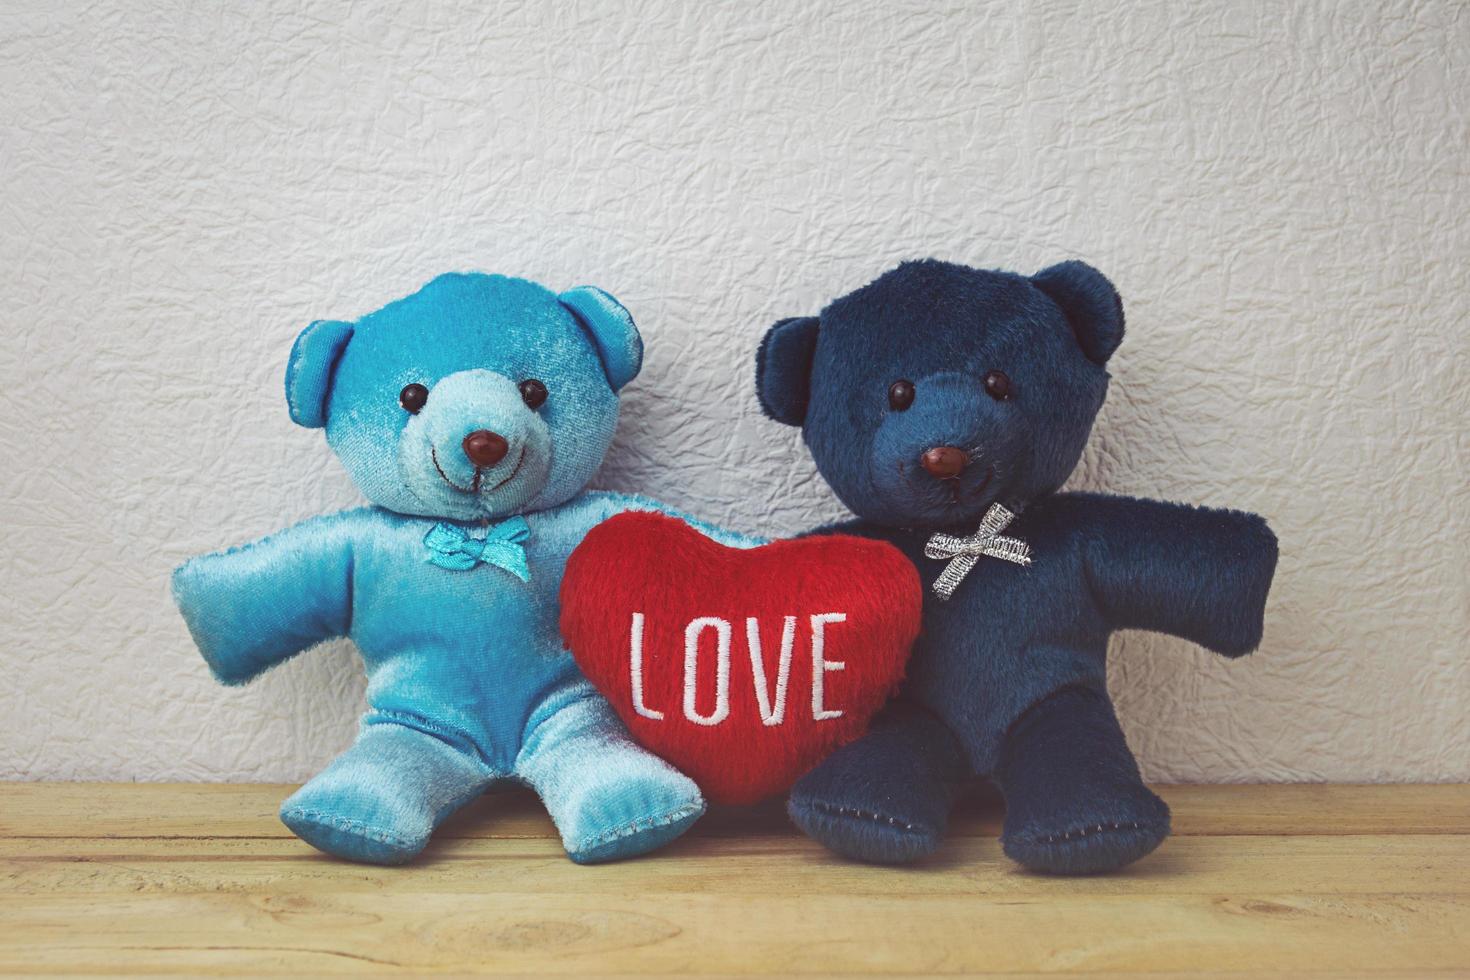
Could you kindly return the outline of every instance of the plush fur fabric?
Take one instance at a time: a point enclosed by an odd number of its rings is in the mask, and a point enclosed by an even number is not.
[[[282,820],[304,839],[332,855],[394,864],[416,856],[440,821],[497,781],[525,781],[541,795],[573,861],[599,861],[641,853],[678,835],[703,812],[704,802],[693,781],[637,745],[562,647],[557,630],[558,594],[566,559],[591,528],[617,512],[661,509],[654,501],[584,490],[610,444],[618,413],[617,389],[637,374],[642,347],[630,316],[608,294],[587,287],[558,295],[534,283],[496,275],[442,275],[417,292],[353,323],[319,320],[304,331],[293,349],[285,385],[293,419],[326,430],[328,441],[373,506],[311,520],[252,544],[194,559],[175,571],[175,600],[212,671],[225,683],[241,683],[330,637],[349,636],[368,670],[368,708],[357,743],[282,805]],[[533,378],[544,385],[546,400],[525,397],[521,386]],[[733,545],[757,543],[701,525],[701,530]]]
[[[1066,687],[1033,705],[1012,727],[993,772],[1006,794],[1007,816],[1002,838],[1004,853],[1023,864],[1042,871],[1079,874],[1113,870],[1149,853],[1168,835],[1170,814],[1166,805],[1142,783],[1106,692],[1097,686]]]
[[[798,424],[823,476],[860,519],[834,529],[890,540],[913,560],[926,587],[923,634],[915,647],[904,696],[924,710],[897,714],[893,725],[917,729],[905,737],[879,730],[834,755],[795,785],[789,808],[798,825],[842,853],[873,861],[906,861],[936,847],[953,786],[970,775],[990,775],[1007,797],[1006,852],[1029,867],[1068,874],[1107,870],[1146,854],[1168,834],[1168,811],[1142,784],[1105,693],[1105,659],[1110,633],[1133,627],[1177,634],[1231,657],[1256,647],[1277,555],[1275,536],[1257,515],[1118,497],[1056,493],[1076,464],[1109,384],[1105,363],[1123,337],[1122,305],[1107,278],[1081,262],[1062,263],[1031,277],[927,261],[905,264],[828,306],[817,319],[784,320],[771,329],[756,362],[762,404],[777,421]],[[1028,543],[1034,560],[1028,567],[983,557],[946,602],[929,589],[948,562],[923,555],[932,533],[970,534],[995,502],[1020,515],[1004,533]],[[959,449],[968,462],[953,479],[937,478],[922,465],[924,452],[937,446]],[[900,378],[915,386],[912,403],[895,408],[887,391]],[[995,371],[1006,384],[986,384]]]
[[[287,394],[296,420],[324,421],[328,441],[364,494],[377,505],[398,513],[474,521],[548,509],[580,493],[600,466],[616,428],[619,405],[616,390],[640,362],[642,347],[630,317],[604,293],[583,288],[566,293],[574,305],[539,284],[503,276],[446,273],[418,291],[350,324],[313,324],[297,343],[288,368]],[[494,466],[478,469],[460,448],[464,436],[481,428],[501,435],[512,448]],[[517,385],[528,378],[541,381],[550,393],[545,403],[533,411],[525,403]],[[410,383],[429,387],[427,404],[412,415],[399,402],[399,392]],[[611,368],[602,360],[605,348],[617,359]],[[325,331],[335,343],[316,340]]]
[[[920,624],[922,597],[915,567],[895,548],[867,538],[846,536],[776,542],[751,550],[731,549],[700,535],[681,521],[657,514],[624,514],[593,529],[568,562],[562,586],[561,630],[585,674],[606,696],[638,741],[686,773],[716,802],[747,804],[789,789],[793,781],[838,746],[856,738],[897,687]]]
[[[951,803],[967,770],[960,747],[944,722],[911,700],[900,699],[887,706],[866,737],[838,749],[799,781],[789,799],[788,809],[796,824],[837,852],[856,859],[900,863],[929,854],[937,848],[946,829]]]

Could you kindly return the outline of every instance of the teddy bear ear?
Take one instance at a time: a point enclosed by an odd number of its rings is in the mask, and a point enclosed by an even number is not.
[[[1073,260],[1051,266],[1032,277],[1031,281],[1059,306],[1069,322],[1086,356],[1098,365],[1104,365],[1120,344],[1124,333],[1124,317],[1121,299],[1111,282],[1100,272],[1084,262]]]
[[[629,312],[618,300],[605,291],[593,286],[580,286],[560,294],[559,299],[572,312],[591,335],[599,352],[608,380],[615,393],[637,376],[641,368],[643,349],[641,337]]]
[[[769,329],[757,350],[756,383],[758,400],[766,415],[776,421],[787,425],[800,426],[804,423],[810,395],[811,373],[820,320],[813,316],[782,319]]]
[[[340,321],[321,320],[311,323],[296,339],[289,358],[285,382],[286,395],[292,421],[309,428],[320,428],[326,424],[328,396],[335,367],[353,332],[353,324]]]

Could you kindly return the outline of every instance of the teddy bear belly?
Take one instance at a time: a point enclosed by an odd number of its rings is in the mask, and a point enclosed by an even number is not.
[[[924,631],[913,652],[908,671],[907,695],[940,716],[959,738],[977,774],[990,773],[1003,735],[1029,707],[1063,687],[1105,685],[1105,647],[1073,637],[1050,642],[1045,627],[1046,613],[1029,622],[1024,614],[981,595],[965,596],[963,587],[947,604],[930,603],[925,612]]]
[[[552,692],[583,681],[571,658],[557,647],[525,638],[517,642],[429,642],[385,657],[369,658],[367,700],[371,709],[432,732],[471,742],[492,766],[507,772],[511,768],[530,720]]]
[[[493,768],[507,772],[512,768],[529,723],[552,693],[585,683],[570,658],[549,650],[521,657],[505,657],[494,651],[422,650],[390,658],[370,669],[367,699],[372,711],[435,734],[472,744]]]
[[[1033,704],[1068,685],[1105,685],[1106,628],[1098,621],[1081,588],[1082,574],[1071,549],[1040,528],[1021,526],[1043,559],[1026,569],[986,558],[972,569],[949,600],[939,601],[931,590],[945,563],[922,554],[928,533],[856,524],[844,528],[891,541],[914,562],[926,592],[923,630],[909,661],[904,695],[938,715],[958,737],[976,774],[990,773],[1004,732]]]
[[[422,721],[418,727],[472,741],[493,764],[513,760],[529,718],[551,692],[581,679],[574,662],[562,646],[556,624],[555,588],[551,582],[538,582],[533,563],[532,585],[524,585],[501,569],[483,565],[467,571],[449,571],[422,563],[394,563],[398,573],[367,595],[360,583],[354,605],[353,639],[362,654],[368,677],[367,701],[374,711]],[[413,570],[414,580],[405,581],[404,568]]]

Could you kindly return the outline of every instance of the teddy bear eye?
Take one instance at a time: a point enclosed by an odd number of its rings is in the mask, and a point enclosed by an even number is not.
[[[912,405],[916,392],[914,384],[910,381],[905,379],[900,379],[892,384],[888,391],[888,399],[890,407],[896,411],[905,411]]]
[[[540,407],[546,400],[548,396],[547,388],[540,380],[532,378],[520,383],[519,388],[523,400],[528,407],[534,410]]]
[[[410,383],[401,390],[399,400],[403,408],[412,414],[417,414],[426,404],[429,392],[427,387],[418,383]]]
[[[1013,393],[1013,384],[1006,374],[997,370],[992,370],[985,375],[983,381],[986,392],[993,398],[999,401],[1009,399]]]

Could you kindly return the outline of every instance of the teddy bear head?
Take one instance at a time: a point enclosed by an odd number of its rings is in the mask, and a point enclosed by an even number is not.
[[[863,287],[831,303],[817,316],[782,320],[769,330],[757,354],[757,390],[764,412],[779,422],[799,427],[821,473],[842,501],[858,516],[877,523],[909,527],[972,527],[993,502],[1017,511],[1033,498],[1058,489],[1076,466],[1108,387],[1106,363],[1122,339],[1124,323],[1120,297],[1102,273],[1079,261],[1064,262],[1030,277],[927,260],[904,263]]]
[[[610,445],[618,419],[618,390],[639,372],[642,341],[628,312],[607,293],[589,286],[557,294],[536,283],[492,274],[445,274],[411,295],[353,322],[315,321],[295,340],[286,375],[286,392],[292,419],[305,427],[325,427],[327,439],[364,495],[380,506],[400,513],[463,520],[489,519],[555,506],[578,494],[596,473]]]

